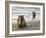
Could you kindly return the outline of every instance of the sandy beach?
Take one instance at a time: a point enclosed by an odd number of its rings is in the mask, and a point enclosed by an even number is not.
[[[34,19],[31,18],[33,17],[24,17],[26,22],[26,26],[27,25],[24,29],[17,29],[17,18],[19,18],[14,16],[12,20],[12,31],[16,31],[23,30],[39,30],[40,28],[40,17],[38,16]]]

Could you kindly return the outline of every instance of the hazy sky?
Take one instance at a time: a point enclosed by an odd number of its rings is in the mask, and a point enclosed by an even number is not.
[[[40,14],[40,8],[30,7],[20,7],[16,6],[18,7],[14,6],[12,8],[12,15],[14,16],[18,15],[16,16],[20,15],[24,15],[28,16],[32,15],[32,11],[35,11],[37,13],[35,14],[39,16]]]

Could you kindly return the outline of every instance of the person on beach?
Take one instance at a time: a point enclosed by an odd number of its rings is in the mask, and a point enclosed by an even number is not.
[[[17,20],[18,24],[18,28],[22,28],[26,26],[26,22],[25,21],[24,16],[19,16]]]
[[[31,19],[35,19],[36,15],[36,12],[34,11],[32,12],[33,18]]]

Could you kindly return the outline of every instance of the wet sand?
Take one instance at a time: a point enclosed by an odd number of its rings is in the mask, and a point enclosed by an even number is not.
[[[35,22],[37,21],[34,21],[26,23],[27,26],[25,28],[21,29],[17,28],[17,24],[12,24],[12,31],[17,31],[28,30],[40,30],[40,21]]]

